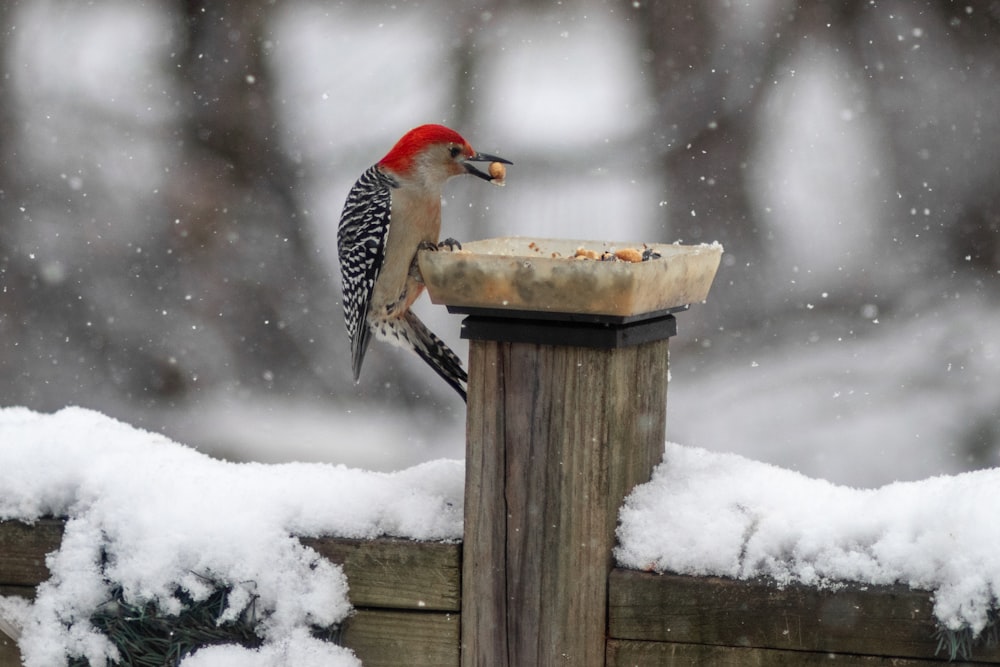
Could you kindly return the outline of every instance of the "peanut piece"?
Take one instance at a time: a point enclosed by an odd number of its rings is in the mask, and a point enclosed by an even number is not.
[[[504,181],[506,173],[506,169],[503,163],[497,162],[491,162],[488,168],[488,172],[492,180],[501,183]]]
[[[636,263],[642,261],[642,254],[636,248],[625,248],[616,251],[615,255],[619,260]]]

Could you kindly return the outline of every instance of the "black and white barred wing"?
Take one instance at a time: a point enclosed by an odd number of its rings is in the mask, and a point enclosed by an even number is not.
[[[390,221],[391,200],[390,189],[393,181],[374,166],[364,172],[349,192],[338,228],[338,249],[342,277],[346,323],[351,342],[354,380],[358,380],[362,364],[371,336],[367,321],[373,289],[383,264]]]

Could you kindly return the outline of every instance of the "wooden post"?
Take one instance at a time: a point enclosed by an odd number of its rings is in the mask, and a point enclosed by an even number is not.
[[[604,666],[607,623],[607,580],[611,568],[617,515],[622,500],[635,485],[648,480],[664,449],[669,338],[677,331],[674,317],[661,313],[641,321],[605,323],[595,316],[572,322],[531,319],[528,313],[505,313],[501,316],[472,315],[463,324],[463,337],[470,338],[465,506],[462,582],[462,666],[467,667],[513,667],[557,665]]]

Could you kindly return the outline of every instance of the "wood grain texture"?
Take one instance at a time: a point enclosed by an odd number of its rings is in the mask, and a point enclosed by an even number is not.
[[[6,624],[0,622],[0,667],[21,667],[21,655],[17,645],[14,639],[4,632]],[[30,587],[0,585],[0,596],[19,596],[27,598],[34,598],[35,589]],[[15,633],[20,629],[14,628]]]
[[[360,609],[345,623],[342,638],[343,645],[353,650],[366,667],[458,667],[459,663],[459,618],[457,614],[426,612],[372,610]]]
[[[341,644],[353,650],[366,667],[397,667],[401,665],[412,667],[459,667],[459,617],[455,614],[428,612],[364,610],[358,610],[344,625]],[[15,643],[0,632],[0,667],[21,667],[20,654]]]
[[[817,667],[822,666],[845,667],[900,667],[985,666],[991,663],[973,662],[949,663],[933,660],[858,655],[847,653],[813,652],[707,645],[632,641],[626,640],[608,640],[607,667]]]
[[[301,538],[302,542],[332,562],[342,565],[349,584],[349,597],[352,605],[359,607],[374,607],[457,612],[460,608],[460,545],[386,538],[367,540],[336,538]]]
[[[0,584],[0,596],[18,596],[33,600],[36,596],[36,588],[33,586],[11,586],[3,584]]]
[[[34,586],[50,577],[45,562],[46,554],[58,549],[61,542],[64,524],[63,520],[53,519],[42,519],[31,525],[15,521],[0,522],[0,585]]]
[[[666,403],[667,340],[613,350],[471,340],[463,580],[463,666],[541,665],[604,665],[605,603],[618,508],[626,494],[637,484],[647,481],[663,450]]]
[[[0,667],[22,667],[21,655],[15,642],[4,634],[0,632]]]
[[[847,585],[838,590],[818,589],[795,584],[780,588],[766,581],[741,581],[712,577],[690,577],[670,574],[662,575],[617,569],[609,576],[609,636],[622,639],[749,647],[933,659],[937,645],[933,601],[929,592],[912,590],[905,586],[871,586]],[[986,662],[1000,662],[1000,649],[980,643],[973,647],[973,658]]]
[[[435,611],[458,611],[460,607],[460,557],[461,545],[386,538],[367,540],[325,537],[321,538],[301,538],[302,542],[333,562],[342,565],[348,579],[352,604],[361,607],[378,607]],[[30,525],[14,521],[0,522],[0,590],[31,590],[50,576],[44,561],[46,554],[59,548],[64,522],[58,519],[45,519]]]

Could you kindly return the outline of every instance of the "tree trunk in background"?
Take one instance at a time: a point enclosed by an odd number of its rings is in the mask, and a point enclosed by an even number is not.
[[[185,285],[185,294],[196,295],[194,306],[205,319],[213,320],[230,343],[241,383],[290,389],[303,381],[315,390],[348,378],[330,367],[348,354],[342,329],[338,284],[319,263],[298,191],[298,167],[283,150],[272,76],[267,60],[269,41],[267,27],[271,2],[220,3],[193,0],[183,3],[183,25],[186,41],[175,72],[183,106],[177,144],[178,152],[166,198],[168,213],[164,220],[172,239],[163,248],[175,256],[177,283]]]
[[[748,95],[742,100],[733,100],[734,88],[727,74],[713,68],[718,26],[713,13],[719,9],[711,2],[664,3],[643,3],[646,46],[656,107],[653,142],[660,155],[664,185],[664,207],[671,236],[690,244],[718,241],[724,245],[726,253],[716,281],[718,287],[707,307],[703,321],[723,321],[719,313],[727,312],[726,321],[748,325],[759,313],[752,309],[752,296],[760,289],[765,251],[763,241],[766,233],[748,201],[747,165],[752,144],[758,95]]]
[[[74,282],[60,279],[49,273],[36,255],[38,245],[31,242],[34,209],[33,205],[49,180],[42,177],[23,145],[21,110],[14,79],[15,63],[11,62],[13,28],[17,23],[17,3],[0,3],[0,405],[30,405],[37,409],[55,409],[66,405],[65,373],[80,372],[73,362],[99,369],[107,368],[91,355],[105,351],[107,337],[101,322],[91,327],[90,307]],[[93,378],[87,376],[79,381],[86,392]]]
[[[950,57],[949,75],[969,91],[952,95],[955,113],[941,120],[937,130],[944,146],[931,157],[949,177],[946,183],[930,190],[932,211],[943,220],[945,241],[943,255],[953,271],[963,273],[972,270],[981,278],[995,280],[1000,269],[1000,188],[996,177],[1000,172],[1000,119],[996,112],[1000,105],[1000,74],[997,67],[1000,51],[1000,9],[996,2],[985,6],[960,4],[939,0],[930,4],[934,39],[945,41],[940,50]],[[905,153],[915,149],[907,137],[897,137],[902,180],[911,188],[928,191],[917,174],[906,174],[904,170],[917,168],[924,159],[907,159]],[[932,50],[923,57],[939,61],[940,57]],[[975,92],[978,99],[972,100],[968,92]],[[948,157],[941,165],[941,153]],[[940,172],[934,174],[936,181],[941,179]],[[912,85],[917,88],[921,82],[915,81]],[[945,201],[941,202],[942,188]]]

